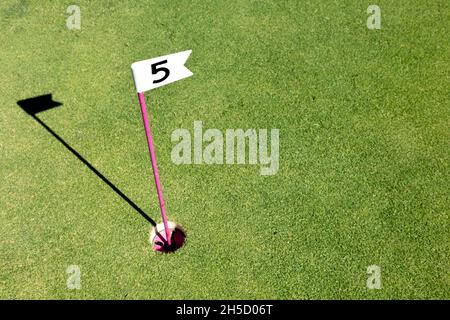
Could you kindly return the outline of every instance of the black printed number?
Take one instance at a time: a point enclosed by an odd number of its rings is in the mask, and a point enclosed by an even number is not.
[[[153,81],[154,85],[156,83],[159,83],[165,80],[169,77],[170,72],[168,68],[162,67],[157,67],[163,64],[167,63],[167,60],[163,60],[163,61],[158,62],[151,65],[151,70],[153,75],[157,74],[159,72],[163,72],[164,74],[164,76],[159,79]]]

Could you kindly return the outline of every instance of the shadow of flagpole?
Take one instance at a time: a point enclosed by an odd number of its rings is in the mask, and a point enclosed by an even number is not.
[[[74,155],[95,174],[115,192],[152,225],[156,227],[156,222],[152,219],[119,189],[100,172],[74,149],[40,119],[35,115],[37,113],[57,107],[63,104],[52,100],[52,94],[47,94],[45,95],[39,96],[23,100],[17,101],[17,104],[38,123],[44,128],[68,150]]]

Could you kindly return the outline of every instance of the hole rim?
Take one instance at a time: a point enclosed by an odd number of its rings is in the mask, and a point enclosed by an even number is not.
[[[186,245],[187,234],[186,230],[182,225],[177,223],[173,221],[168,221],[168,226],[171,231],[171,245],[170,247],[165,239],[165,228],[163,223],[160,223],[152,227],[150,231],[149,240],[151,247],[154,252],[164,254],[173,253],[179,250]],[[178,231],[181,236],[181,242],[177,242],[173,241],[173,237]]]

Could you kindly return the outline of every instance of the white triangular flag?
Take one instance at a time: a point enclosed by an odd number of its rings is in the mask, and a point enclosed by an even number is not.
[[[136,62],[131,65],[135,86],[138,94],[182,79],[194,75],[191,71],[187,69],[184,65],[193,50],[188,50],[186,51],[180,52],[173,54]]]

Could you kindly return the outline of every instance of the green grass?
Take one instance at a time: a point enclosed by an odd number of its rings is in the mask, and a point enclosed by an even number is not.
[[[73,1],[4,1],[0,2],[0,243],[0,298],[125,299],[146,298],[155,299],[230,298],[311,299],[450,298],[449,139],[450,71],[450,5],[447,0],[425,1],[375,1],[382,9],[382,30],[368,30],[366,25],[368,1],[204,1],[159,0],[128,3],[121,1],[76,1],[82,10],[81,32],[66,29],[67,8]],[[40,118],[157,222],[161,221],[139,109],[130,71],[131,62],[189,49],[194,50],[187,64],[195,76],[146,94],[169,218],[183,224],[188,232],[188,244],[173,255],[152,253],[148,241],[150,224],[17,105],[15,101],[51,92],[64,106],[38,114]],[[170,159],[172,131],[180,127],[192,130],[193,121],[202,120],[205,128],[280,128],[280,170],[276,176],[260,176],[258,166],[174,165]],[[382,290],[366,289],[367,266],[374,264],[382,268]],[[81,266],[82,290],[68,290],[66,268],[73,264]]]

